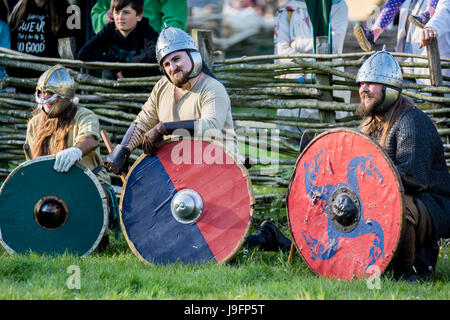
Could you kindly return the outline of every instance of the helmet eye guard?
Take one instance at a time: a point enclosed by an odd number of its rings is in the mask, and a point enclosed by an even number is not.
[[[52,110],[47,114],[51,118],[58,117],[75,97],[75,81],[67,69],[60,65],[55,65],[43,73],[40,77],[37,84],[35,94],[35,100],[38,104],[37,107],[47,113],[44,108],[44,105],[54,103]]]

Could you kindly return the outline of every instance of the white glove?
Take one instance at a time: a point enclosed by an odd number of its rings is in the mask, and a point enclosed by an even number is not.
[[[78,161],[82,158],[82,150],[76,147],[70,147],[70,148],[62,150],[56,154],[56,158],[55,163],[53,168],[58,172],[68,172],[71,167]]]

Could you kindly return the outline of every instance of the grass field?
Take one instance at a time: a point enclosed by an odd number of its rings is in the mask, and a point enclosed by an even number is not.
[[[363,279],[350,282],[321,278],[310,271],[298,253],[295,257],[293,263],[289,265],[287,254],[282,252],[265,252],[240,250],[233,264],[221,265],[213,263],[205,265],[193,265],[177,264],[164,266],[145,263],[139,260],[130,250],[122,235],[118,240],[110,236],[111,244],[104,253],[94,253],[86,257],[78,257],[70,255],[46,256],[31,254],[10,256],[0,245],[0,300],[234,300],[405,300],[450,300],[450,294],[450,244],[443,244],[434,277],[418,284],[395,281],[389,271],[379,279]],[[255,212],[253,233],[262,221],[269,218],[288,235],[285,207],[280,203],[274,203],[273,208],[266,212]],[[255,187],[255,193],[264,193],[277,192],[273,188]]]
[[[447,245],[441,250],[435,275],[433,279],[414,284],[395,281],[388,272],[378,280],[366,279],[350,282],[325,279],[317,276],[308,269],[301,257],[297,254],[292,264],[287,263],[288,256],[282,252],[240,251],[234,264],[230,265],[209,264],[205,265],[192,265],[178,264],[163,266],[152,265],[140,261],[129,249],[124,239],[114,240],[104,253],[94,253],[86,257],[63,255],[54,257],[31,254],[10,256],[3,248],[0,254],[0,299],[13,300],[20,299],[71,300],[75,299],[88,300],[171,299],[182,300],[260,300],[275,299],[290,300],[294,299],[353,300],[381,299],[386,300],[448,300],[450,296],[450,265],[448,259],[450,249]]]

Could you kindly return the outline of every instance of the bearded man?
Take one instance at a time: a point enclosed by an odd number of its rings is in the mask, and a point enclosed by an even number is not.
[[[393,264],[394,276],[407,281],[416,281],[417,276],[433,272],[436,262],[439,249],[437,243],[439,239],[450,236],[450,176],[445,159],[442,141],[432,120],[422,111],[415,106],[411,100],[401,94],[403,78],[400,66],[392,55],[383,50],[375,53],[365,61],[358,72],[356,81],[360,86],[359,93],[361,101],[357,113],[364,117],[359,129],[374,139],[383,147],[395,165],[401,177],[405,191],[404,203],[405,211],[402,233],[397,254]]]
[[[26,142],[30,147],[31,159],[46,155],[56,155],[54,170],[61,172],[68,172],[73,165],[79,161],[95,173],[105,192],[110,206],[110,216],[117,215],[117,200],[113,189],[111,185],[110,176],[102,164],[99,148],[100,128],[98,117],[91,111],[83,107],[79,107],[76,102],[75,91],[75,81],[66,68],[60,65],[55,65],[40,76],[36,88],[35,99],[38,105],[27,125]],[[106,234],[99,245],[99,249],[103,249],[108,242],[108,234]]]
[[[160,79],[154,87],[147,102],[143,106],[136,119],[130,126],[121,143],[104,159],[107,169],[115,173],[122,172],[130,153],[142,144],[145,153],[151,155],[155,153],[164,136],[171,135],[176,131],[175,135],[213,136],[238,155],[237,141],[232,118],[230,100],[225,88],[216,78],[204,62],[193,40],[186,32],[174,27],[167,27],[161,31],[157,41],[156,50],[157,60],[165,76]]]

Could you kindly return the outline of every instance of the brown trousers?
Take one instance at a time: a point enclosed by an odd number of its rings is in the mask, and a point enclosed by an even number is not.
[[[405,194],[405,213],[403,217],[403,222],[399,245],[397,249],[397,255],[395,259],[395,264],[404,267],[408,267],[414,264],[416,249],[431,247],[433,243],[433,227],[429,212],[421,200],[410,195]]]

